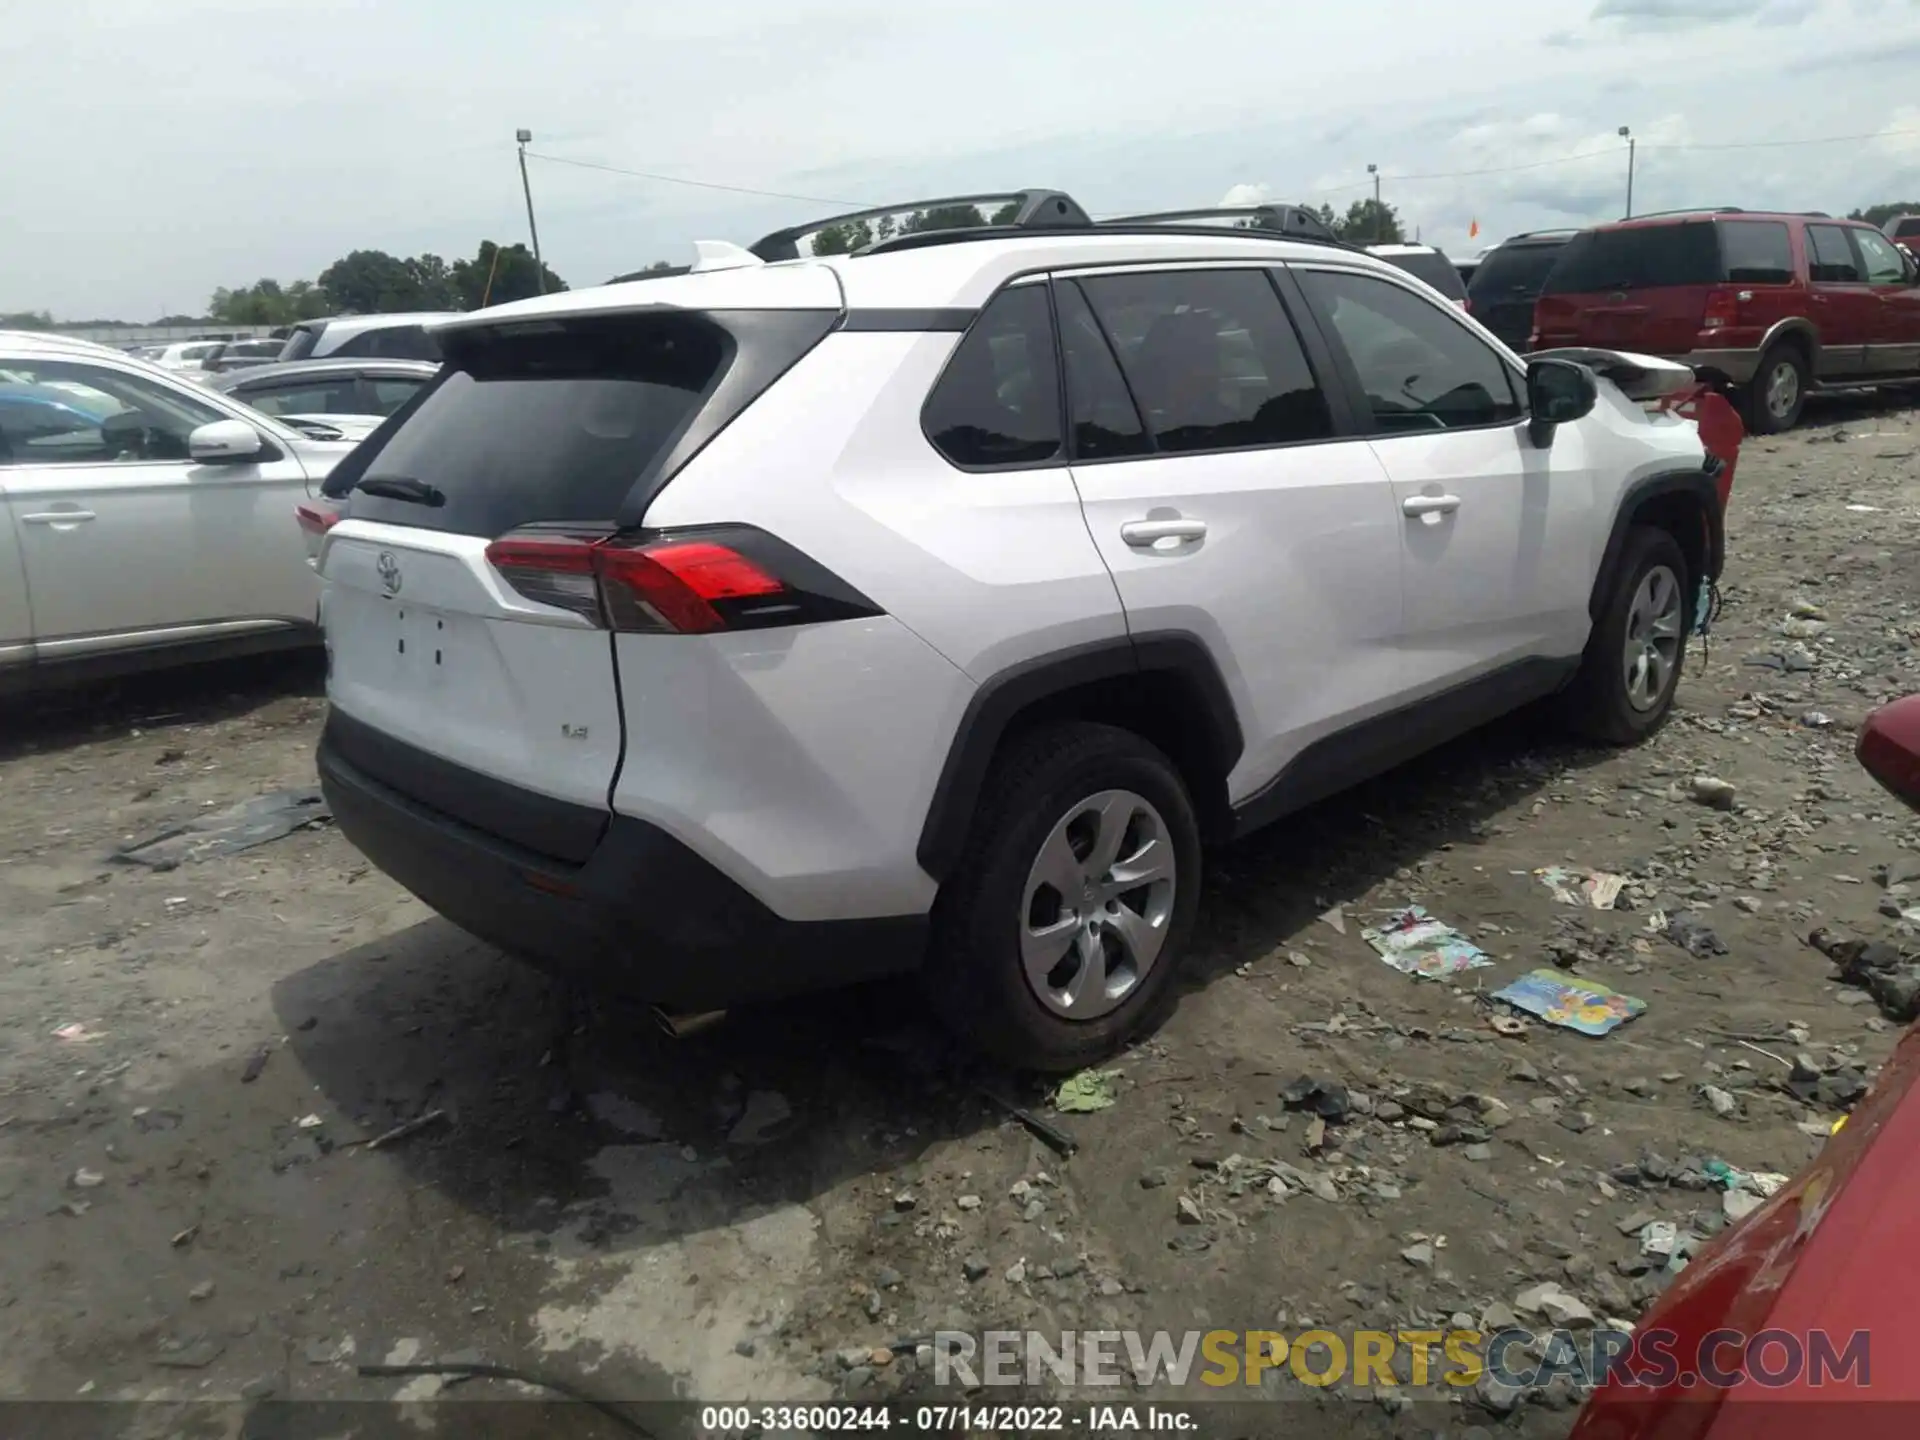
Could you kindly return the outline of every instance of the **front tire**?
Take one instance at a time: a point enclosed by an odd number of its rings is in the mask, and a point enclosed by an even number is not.
[[[1770,347],[1763,356],[1745,396],[1745,421],[1750,434],[1771,434],[1785,432],[1796,425],[1803,409],[1809,382],[1809,369],[1805,354],[1795,345],[1782,342]]]
[[[1070,723],[1038,730],[1012,741],[990,773],[964,849],[936,902],[934,937],[923,980],[937,1013],[966,1040],[1002,1063],[1043,1072],[1070,1072],[1099,1060],[1159,1019],[1193,927],[1201,876],[1201,847],[1192,802],[1176,769],[1156,748],[1129,731],[1098,724]]]
[[[1672,534],[1650,526],[1631,529],[1577,675],[1566,696],[1568,718],[1576,730],[1596,740],[1621,745],[1635,743],[1658,729],[1668,716],[1683,667],[1689,630],[1688,605],[1694,589],[1685,558]]]

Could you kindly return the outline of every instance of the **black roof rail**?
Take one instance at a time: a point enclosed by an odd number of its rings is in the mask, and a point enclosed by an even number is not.
[[[1804,212],[1799,212],[1803,217],[1810,218],[1833,219],[1832,215],[1828,212],[1817,210],[1811,210]]]
[[[681,265],[677,266],[656,266],[645,270],[614,276],[605,283],[610,285],[652,279],[685,275],[691,272],[692,265]]]
[[[760,259],[769,263],[800,258],[799,240],[828,228],[914,212],[992,205],[996,213],[1012,204],[1015,208],[1011,217],[998,223],[897,236],[868,249],[896,248],[900,239],[934,243],[938,240],[922,240],[922,236],[969,238],[1039,229],[1080,229],[1092,226],[1092,219],[1076,201],[1060,190],[1029,188],[904,202],[836,215],[770,233],[747,248]]]
[[[1544,239],[1565,236],[1570,237],[1582,233],[1582,227],[1559,227],[1518,233],[1510,236],[1501,244],[1521,240]]]
[[[1623,219],[1635,220],[1694,214],[1704,214],[1719,215],[1747,213],[1743,207],[1725,206],[1691,206],[1674,209],[1639,213]]]
[[[1146,226],[1179,225],[1183,227],[1204,227],[1209,220],[1228,220],[1232,225],[1212,227],[1275,231],[1289,237],[1339,242],[1339,237],[1318,213],[1302,205],[1286,204],[1259,204],[1240,206],[1218,206],[1196,209],[1128,215],[1099,220],[1100,227],[1135,228]]]

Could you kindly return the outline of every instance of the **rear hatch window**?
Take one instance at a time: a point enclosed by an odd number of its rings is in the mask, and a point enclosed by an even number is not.
[[[295,327],[284,341],[277,355],[278,362],[289,362],[309,358],[317,346],[324,325],[301,325]]]
[[[576,522],[612,525],[638,480],[688,426],[729,367],[735,347],[728,332],[701,315],[595,317],[454,332],[445,337],[449,368],[366,465],[350,504],[353,517],[492,538],[533,522]],[[381,481],[422,498],[401,499],[368,492]]]
[[[1722,279],[1722,264],[1718,230],[1709,220],[1587,231],[1573,238],[1560,252],[1542,290],[1547,295],[1578,294],[1682,286],[1714,285]]]
[[[1377,253],[1378,257],[1423,281],[1451,300],[1464,300],[1467,293],[1455,265],[1444,255],[1436,250],[1410,253]]]

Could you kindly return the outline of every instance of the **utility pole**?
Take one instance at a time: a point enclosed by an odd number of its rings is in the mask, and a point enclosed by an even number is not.
[[[533,138],[530,129],[521,128],[516,131],[519,164],[528,217],[533,253],[536,264],[536,277],[539,293],[546,294],[544,262],[542,258],[528,176],[526,148]]]
[[[1376,243],[1384,243],[1384,213],[1381,206],[1381,182],[1377,164],[1369,163],[1366,170],[1373,178],[1374,198],[1375,204],[1374,221],[1375,239]]]
[[[1617,134],[1628,141],[1629,161],[1627,175],[1625,218],[1633,218],[1633,187],[1636,147],[1637,143],[1628,126],[1620,126]]]

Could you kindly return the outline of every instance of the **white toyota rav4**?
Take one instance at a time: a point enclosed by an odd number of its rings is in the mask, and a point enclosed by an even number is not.
[[[318,766],[340,828],[375,864],[463,928],[545,968],[683,1012],[917,971],[946,1021],[1007,1062],[1053,1070],[1087,1063],[1154,1020],[1190,942],[1206,845],[1246,833],[1507,710],[1559,692],[1579,727],[1612,743],[1647,735],[1668,713],[1697,609],[1724,561],[1719,469],[1690,421],[1648,411],[1586,365],[1514,354],[1414,277],[1339,243],[1200,224],[1093,222],[1064,194],[1029,191],[979,229],[903,234],[848,255],[810,256],[795,230],[744,248],[707,244],[693,272],[512,303],[443,324],[444,371],[337,469],[327,488],[345,507],[320,548],[332,702]]]

